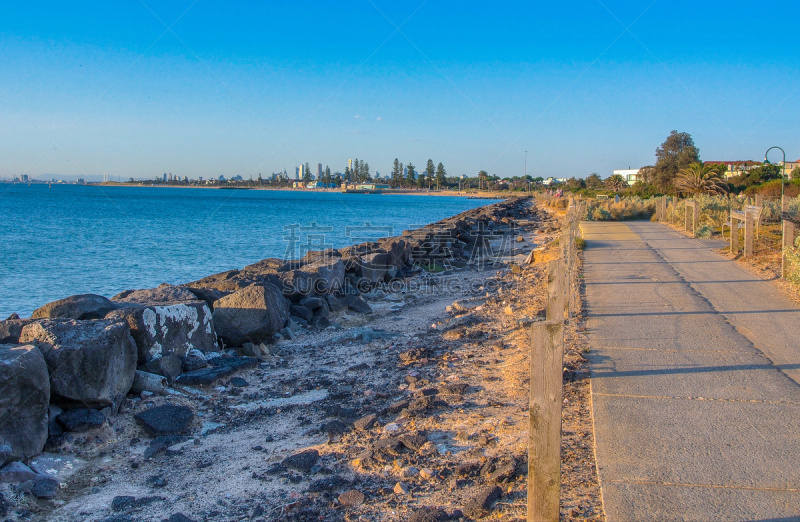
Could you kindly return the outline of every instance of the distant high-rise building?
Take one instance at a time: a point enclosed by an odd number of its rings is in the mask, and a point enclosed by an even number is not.
[[[318,162],[317,177],[318,180],[322,178],[322,164]]]
[[[352,159],[348,159],[348,167],[352,173]]]
[[[168,177],[167,173],[164,173],[163,176],[163,181],[167,182]]]
[[[300,179],[300,173],[301,167],[296,167],[295,178],[296,179]]]
[[[24,174],[20,176],[20,180],[23,182],[28,182],[29,180],[29,176],[26,174]]]

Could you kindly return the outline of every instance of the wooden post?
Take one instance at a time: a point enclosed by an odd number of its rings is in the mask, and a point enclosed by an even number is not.
[[[782,197],[781,208],[781,212],[783,213],[788,211],[789,205],[789,201],[790,199],[788,195],[784,194]]]
[[[548,297],[546,309],[546,321],[552,321],[563,320],[564,316],[563,313],[565,305],[564,298],[563,283],[565,279],[565,270],[563,258],[548,262],[548,277],[547,281]]]
[[[786,279],[788,275],[788,261],[787,257],[788,249],[794,247],[794,226],[793,222],[784,219],[782,222],[782,261],[781,270],[782,278]]]
[[[688,200],[685,204],[685,212],[684,227],[684,231],[688,231],[689,213],[689,204]]]
[[[696,233],[699,220],[699,207],[696,201],[692,201],[693,213],[693,236],[696,237]]]
[[[732,254],[738,255],[739,247],[739,220],[731,214],[730,221],[731,225],[730,248]]]
[[[754,224],[753,215],[748,211],[745,216],[745,220],[744,255],[745,257],[753,255],[753,242]]]
[[[757,194],[755,196],[755,206],[760,207],[762,207],[763,203],[763,199],[761,195]]]
[[[560,514],[560,477],[563,381],[563,345],[564,327],[561,321],[537,323],[531,327],[531,339],[528,464],[527,493],[527,521],[558,522]]]

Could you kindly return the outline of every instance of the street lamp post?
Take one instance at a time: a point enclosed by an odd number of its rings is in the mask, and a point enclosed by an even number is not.
[[[785,178],[785,151],[781,147],[773,146],[768,149],[765,154],[764,163],[766,164],[770,164],[768,158],[768,154],[771,150],[776,149],[780,150],[783,155],[783,162],[781,166],[781,183],[782,181],[781,188],[782,186],[781,197],[781,203],[783,207],[784,186]]]

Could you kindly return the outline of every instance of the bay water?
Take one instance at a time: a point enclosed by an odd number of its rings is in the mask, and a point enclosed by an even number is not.
[[[161,283],[182,284],[225,270],[236,269],[268,257],[299,258],[309,249],[339,248],[383,237],[400,235],[403,230],[416,228],[494,201],[448,196],[385,195],[303,191],[202,189],[154,187],[0,184],[0,321],[13,313],[27,318],[34,309],[50,301],[81,293],[93,293],[110,297],[124,290],[154,287]]]

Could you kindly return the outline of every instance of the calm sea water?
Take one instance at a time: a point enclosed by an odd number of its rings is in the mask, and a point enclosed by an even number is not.
[[[37,307],[52,300],[80,293],[95,293],[109,297],[126,289],[154,287],[161,283],[182,284],[221,271],[238,268],[268,257],[302,257],[306,250],[345,246],[400,233],[491,202],[463,198],[246,190],[227,190],[59,185],[0,185],[0,321],[14,312],[25,318]]]

